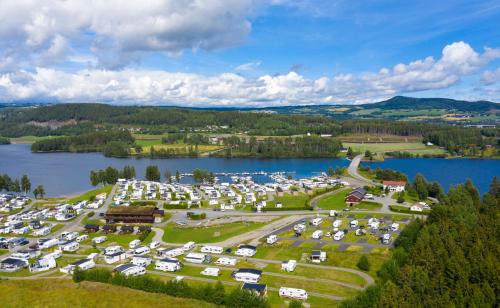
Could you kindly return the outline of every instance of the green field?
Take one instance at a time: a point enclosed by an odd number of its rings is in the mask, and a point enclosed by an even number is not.
[[[266,225],[263,223],[257,223],[240,222],[236,223],[233,223],[209,227],[185,228],[181,228],[172,223],[163,228],[165,232],[163,237],[163,241],[171,243],[185,243],[190,241],[194,241],[197,243],[210,243],[223,241],[229,238],[254,230]]]
[[[364,153],[367,149],[373,153],[381,153],[395,151],[399,151],[410,152],[413,154],[421,154],[419,155],[428,154],[444,154],[445,151],[437,147],[433,146],[429,147],[420,142],[401,142],[379,143],[357,143],[343,142],[344,147],[348,148],[351,147],[354,151]]]
[[[299,193],[298,195],[294,195],[286,194],[282,196],[275,196],[273,202],[270,202],[270,206],[274,206],[277,202],[281,202],[284,208],[302,208],[306,206],[310,196],[304,193]]]
[[[345,197],[353,190],[351,189],[346,189],[335,194],[327,196],[328,197],[323,198],[318,201],[317,206],[321,208],[322,209],[337,210],[341,210],[347,207],[346,203],[344,201]]]
[[[72,197],[67,201],[70,203],[74,203],[78,201],[87,200],[91,199],[89,198],[91,197],[104,192],[108,195],[109,195],[113,187],[113,185],[108,185],[101,187],[84,193],[80,195]]]
[[[205,302],[188,299],[182,299],[160,294],[153,294],[116,286],[91,282],[83,282],[75,285],[71,280],[63,279],[47,279],[43,280],[21,281],[0,281],[0,295],[3,307],[118,307],[216,307]]]

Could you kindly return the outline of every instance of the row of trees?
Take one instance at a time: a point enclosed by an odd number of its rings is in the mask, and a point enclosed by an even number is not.
[[[94,171],[95,170],[90,171],[90,181],[92,186],[96,186],[100,184],[104,185],[109,184],[115,184],[119,178],[131,179],[135,178],[136,174],[135,167],[126,165],[121,171],[117,169],[110,166],[105,169]]]
[[[207,170],[199,169],[195,169],[193,172],[193,179],[196,183],[200,183],[207,182],[211,184],[215,182],[215,175],[211,172]]]
[[[221,282],[214,285],[210,284],[203,286],[191,286],[182,281],[174,281],[176,280],[165,281],[145,276],[125,277],[124,275],[114,274],[110,271],[106,269],[93,269],[86,271],[81,271],[76,269],[73,275],[73,280],[78,283],[84,281],[89,281],[105,283],[126,287],[147,292],[164,294],[176,297],[191,298],[211,303],[219,306],[236,307],[251,307],[260,308],[269,307],[269,304],[265,298],[259,296],[253,292],[248,291],[237,288],[228,293]]]
[[[17,179],[12,179],[8,174],[0,175],[0,192],[3,191],[28,194],[31,191],[32,185],[30,178],[26,175],[23,175],[20,180],[16,178]],[[40,196],[42,199],[45,194],[45,190],[43,185],[38,185],[32,192],[36,199]]]
[[[20,180],[16,178],[17,179],[13,179],[7,174],[2,174],[4,175],[0,175],[0,191],[9,191],[18,193],[22,192],[26,194],[30,192],[32,186],[31,181],[27,175],[23,175]]]
[[[228,148],[224,155],[228,157],[243,157],[248,156],[266,158],[284,158],[288,157],[301,158],[336,157],[342,148],[342,143],[334,138],[322,138],[317,136],[277,138],[267,138],[259,140],[254,137],[247,139],[234,136],[224,140],[225,144]]]
[[[410,223],[396,240],[392,258],[384,264],[378,273],[377,282],[355,298],[342,303],[342,307],[498,307],[500,288],[499,280],[500,274],[500,255],[498,251],[498,218],[500,214],[500,182],[494,177],[488,192],[482,197],[471,182],[451,188],[449,192],[441,198],[441,202],[433,208],[425,221],[417,220]]]

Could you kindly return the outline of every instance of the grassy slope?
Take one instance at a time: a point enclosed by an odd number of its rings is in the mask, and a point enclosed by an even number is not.
[[[320,208],[325,209],[341,210],[347,207],[346,203],[344,201],[345,197],[353,190],[351,189],[347,189],[347,190],[328,196],[319,200],[317,204]]]
[[[212,305],[200,301],[176,298],[159,294],[151,294],[126,288],[89,282],[84,282],[80,284],[76,284],[69,280],[56,279],[56,280],[24,281],[4,281],[0,282],[0,295],[3,307],[116,307],[213,307]]]

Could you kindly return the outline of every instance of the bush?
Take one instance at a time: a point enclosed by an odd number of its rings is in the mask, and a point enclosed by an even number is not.
[[[291,308],[302,308],[303,306],[302,302],[297,300],[291,300],[289,303],[288,307]]]
[[[155,201],[135,201],[130,203],[131,206],[156,206],[157,204],[157,202]]]
[[[402,193],[401,191],[398,195],[397,199],[397,203],[401,203],[400,204],[405,202],[405,199],[403,191]]]
[[[357,267],[361,270],[365,271],[369,271],[370,267],[370,264],[368,258],[367,259],[366,255],[362,255],[359,260],[357,264]]]
[[[202,220],[206,218],[206,213],[200,213],[198,214],[192,214],[188,217],[192,220]]]
[[[147,230],[143,232],[142,232],[140,236],[139,235],[139,240],[142,242],[146,240],[146,239],[151,232],[152,231]]]
[[[95,214],[95,213],[96,212],[92,211],[88,213],[87,216],[89,218],[93,217]]]

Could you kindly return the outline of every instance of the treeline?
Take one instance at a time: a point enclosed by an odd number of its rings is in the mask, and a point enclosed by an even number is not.
[[[101,151],[107,156],[124,157],[129,154],[129,149],[135,141],[129,131],[123,130],[112,130],[110,131],[103,131],[84,134],[76,136],[60,137],[38,141],[32,144],[31,149],[34,152],[92,152]]]
[[[136,174],[135,167],[126,165],[121,171],[115,168],[110,166],[105,169],[97,170],[91,170],[89,176],[92,186],[96,186],[100,184],[105,185],[115,184],[119,178],[130,179],[135,178]]]
[[[211,303],[219,306],[234,307],[245,307],[266,308],[270,306],[266,299],[257,295],[256,293],[236,288],[232,292],[227,292],[221,282],[214,285],[208,284],[201,286],[191,286],[183,281],[177,281],[173,280],[165,281],[145,276],[134,276],[128,277],[118,274],[113,274],[110,270],[104,269],[93,269],[86,271],[81,271],[76,269],[73,275],[73,280],[77,283],[84,281],[90,281],[110,284],[120,286],[152,293],[165,294],[170,296],[195,299]]]
[[[225,139],[225,144],[229,148],[224,152],[219,152],[227,157],[243,157],[247,156],[251,157],[268,158],[284,158],[288,157],[305,158],[336,157],[342,148],[342,144],[339,140],[332,138],[322,138],[317,136],[278,138],[266,138],[259,140],[253,136],[248,140],[233,136],[229,138]]]
[[[445,148],[449,152],[454,155],[467,155],[471,150],[483,149],[488,145],[498,146],[494,141],[498,139],[499,133],[499,129],[476,129],[457,127],[441,127],[439,128],[434,128],[423,135],[424,137],[423,142],[425,143],[430,142]]]
[[[26,175],[23,175],[20,180],[16,178],[12,179],[8,174],[0,175],[0,192],[4,191],[8,192],[21,193],[27,194],[31,191],[32,185],[30,178]],[[38,185],[32,192],[35,198],[41,197],[43,198],[45,194],[45,190],[43,185]]]
[[[208,136],[200,134],[174,133],[170,133],[166,136],[162,138],[162,143],[165,144],[173,144],[178,143],[182,141],[185,144],[199,145],[204,144],[209,144],[209,140]]]
[[[417,220],[410,223],[396,240],[392,258],[384,264],[378,273],[377,282],[355,298],[343,302],[341,306],[346,308],[355,307],[498,307],[500,288],[500,263],[498,221],[500,202],[500,183],[495,177],[489,191],[482,198],[471,182],[451,188],[448,194],[443,197],[440,203],[434,207],[425,221]]]
[[[11,143],[9,138],[4,137],[0,137],[0,145],[4,145],[9,144]]]
[[[377,168],[374,170],[369,167],[365,166],[360,166],[359,168],[360,170],[365,172],[372,173],[375,177],[375,179],[382,181],[403,181],[407,182],[408,180],[406,175],[402,172],[396,170],[388,169]]]

